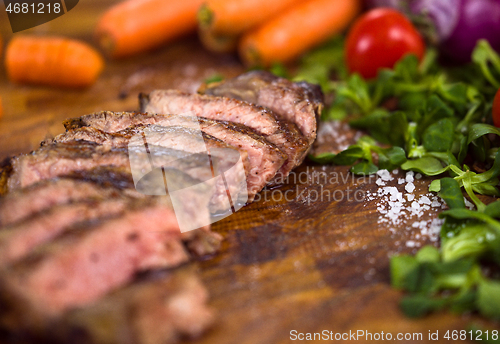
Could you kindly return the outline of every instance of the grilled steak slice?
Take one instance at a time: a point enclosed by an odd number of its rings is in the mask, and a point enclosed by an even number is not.
[[[89,170],[82,170],[74,171],[69,174],[64,176],[64,178],[71,179],[82,180],[92,182],[107,188],[116,188],[127,194],[129,196],[134,196],[134,187],[135,187],[133,179],[130,173],[130,168],[117,166],[98,166]]]
[[[99,144],[114,148],[128,148],[131,166],[134,171],[147,170],[151,158],[155,167],[162,166],[167,167],[172,165],[184,171],[194,178],[204,181],[212,180],[216,171],[231,171],[225,174],[225,181],[219,178],[214,185],[213,197],[210,201],[210,209],[215,212],[230,209],[230,205],[227,196],[227,191],[236,200],[241,199],[244,204],[248,198],[247,194],[246,173],[250,170],[247,151],[239,151],[235,148],[212,136],[187,127],[179,126],[162,127],[158,126],[138,126],[115,133],[107,133],[101,130],[90,127],[79,128],[60,135],[54,139],[55,143],[64,144],[82,140]],[[242,165],[233,166],[241,156]],[[148,144],[148,150],[145,149],[144,138]],[[213,172],[210,164],[217,164],[215,168]],[[227,158],[233,152],[234,159]]]
[[[279,120],[273,112],[258,106],[234,99],[195,94],[189,94],[174,90],[159,90],[151,92],[149,96],[141,95],[141,111],[153,114],[187,114],[192,113],[199,117],[232,122],[244,125],[274,144],[287,155],[287,159],[278,172],[286,177],[290,171],[301,163],[305,157],[309,148],[307,141],[301,134],[293,123]]]
[[[162,271],[153,272],[141,277],[139,281],[110,295],[90,306],[70,312],[63,320],[65,326],[58,327],[64,329],[60,338],[65,342],[83,341],[95,344],[163,344],[175,342],[182,337],[188,336],[192,338],[201,335],[213,322],[213,312],[207,306],[208,293],[193,270],[183,268],[172,272]]]
[[[115,216],[124,212],[127,208],[131,206],[133,199],[123,197],[103,201],[89,200],[80,202],[61,205],[53,207],[37,216],[28,219],[14,225],[3,228],[0,232],[0,266],[5,266],[12,263],[28,254],[39,245],[49,241],[61,234],[65,229],[80,222],[86,222],[98,219]]]
[[[87,170],[95,167],[104,165],[119,166],[126,166],[129,164],[126,150],[111,149],[108,147],[104,147],[89,143],[67,143],[69,144],[49,145],[45,146],[27,155],[20,155],[12,159],[12,164],[13,170],[8,182],[9,191],[28,186],[41,180],[50,179],[59,176],[65,175],[77,170]]]
[[[65,121],[68,132],[59,137],[67,136],[74,137],[82,134],[73,133],[80,130],[87,132],[92,129],[83,129],[88,126],[108,132],[119,132],[130,127],[155,124],[162,126],[176,126],[199,127],[202,131],[246,152],[249,157],[250,170],[247,178],[248,196],[249,201],[252,201],[256,193],[260,191],[274,176],[284,162],[286,157],[277,147],[252,131],[248,127],[235,123],[213,120],[200,117],[196,118],[176,115],[165,115],[134,113],[126,113],[101,112]]]
[[[185,337],[194,338],[199,336],[213,323],[214,317],[213,310],[207,306],[208,293],[192,267],[183,267],[173,270],[162,270],[143,273],[130,284],[85,307],[71,310],[59,319],[47,319],[41,314],[27,314],[17,307],[9,313],[10,319],[15,318],[15,323],[10,322],[9,330],[26,338],[27,334],[33,340],[21,342],[51,343],[128,344],[167,344],[176,342]]]
[[[147,114],[132,112],[120,112],[102,111],[100,112],[84,115],[80,117],[68,119],[62,122],[66,130],[72,130],[84,127],[92,127],[108,133],[114,133],[139,125],[155,124],[156,122],[153,116],[147,116]],[[137,122],[136,115],[140,115],[144,116]]]
[[[36,252],[8,268],[4,273],[3,285],[14,297],[24,299],[36,310],[49,316],[58,316],[68,309],[85,305],[95,301],[110,291],[129,283],[138,271],[176,266],[188,260],[188,256],[180,240],[180,233],[178,223],[168,198],[145,198],[141,205],[136,205],[136,209],[131,209],[123,216],[96,224],[89,228],[87,224],[69,231],[52,242],[39,247]]]
[[[45,210],[55,205],[89,199],[101,199],[114,198],[119,196],[123,193],[115,188],[103,187],[91,181],[80,180],[69,178],[55,178],[57,179],[45,180],[23,189],[17,190],[0,199],[0,226],[7,226],[29,217],[34,214]],[[138,197],[144,196],[132,190],[123,191],[128,195],[134,195]]]
[[[272,110],[281,118],[292,122],[296,124],[310,145],[315,141],[317,129],[317,123],[323,107],[323,95],[319,86],[303,82],[295,83],[266,71],[255,70],[241,75],[232,79],[225,80],[219,83],[212,83],[201,88],[200,92],[210,95],[221,96],[238,99],[266,107]]]

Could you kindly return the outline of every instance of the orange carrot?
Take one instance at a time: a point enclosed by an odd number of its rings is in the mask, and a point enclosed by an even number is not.
[[[118,4],[111,8],[100,18],[96,30],[96,35],[100,45],[113,59],[132,55],[155,48],[171,40],[188,33],[196,31],[197,22],[196,13],[204,0],[129,0]]]
[[[104,65],[102,57],[92,48],[86,44],[79,41],[56,37],[16,36],[9,43],[6,50],[5,63],[8,77],[12,82],[63,87],[85,87],[93,84],[102,70]]]
[[[272,18],[273,16],[290,7],[300,3],[302,0],[210,0],[206,0],[206,2],[200,9],[197,17],[201,28],[209,29],[216,34],[233,35],[240,34],[254,26]]]
[[[230,53],[235,52],[237,48],[238,38],[237,36],[231,36],[219,35],[213,32],[209,29],[199,28],[198,32],[200,40],[204,47],[209,50],[218,53]]]
[[[287,62],[297,57],[302,53],[343,30],[353,20],[360,10],[360,0],[307,0],[277,16],[247,33],[242,36],[239,45],[240,58],[248,65],[257,65],[268,66],[274,62]]]

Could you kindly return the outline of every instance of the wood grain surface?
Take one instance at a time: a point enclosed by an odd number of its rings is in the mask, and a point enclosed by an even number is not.
[[[466,329],[471,322],[482,322],[473,315],[459,316],[444,312],[416,320],[405,318],[397,306],[402,294],[390,287],[389,258],[393,253],[413,253],[418,249],[404,244],[411,239],[421,246],[429,241],[424,237],[417,238],[420,230],[412,227],[412,223],[437,217],[437,210],[426,212],[421,218],[405,217],[396,227],[381,223],[376,201],[366,201],[367,192],[376,192],[379,187],[373,179],[357,179],[352,177],[345,167],[323,166],[306,163],[294,172],[298,178],[276,189],[262,191],[259,200],[227,218],[213,225],[213,229],[225,237],[221,253],[211,259],[195,263],[211,295],[211,304],[218,312],[217,324],[204,337],[186,343],[223,344],[228,343],[291,343],[290,331],[347,333],[360,330],[375,333],[391,333],[395,338],[398,333],[421,333],[423,340],[401,340],[408,343],[429,342],[428,334],[439,330],[440,342],[447,342],[443,337],[446,331]],[[3,67],[0,73],[0,94],[3,100],[4,116],[0,121],[0,160],[15,154],[25,153],[37,147],[40,141],[63,131],[62,120],[101,110],[121,111],[137,109],[137,94],[159,88],[177,88],[194,92],[203,80],[215,74],[231,77],[245,71],[235,56],[209,54],[200,46],[196,36],[181,39],[154,52],[121,61],[108,61],[102,76],[91,88],[81,91],[15,85],[8,82]],[[93,44],[92,31],[100,13],[114,1],[82,0],[71,12],[44,25],[18,34],[60,34],[81,39]],[[0,4],[0,29],[5,43],[12,36],[5,12]],[[417,196],[426,192],[429,181],[424,178],[415,182]],[[314,177],[320,171],[334,177],[325,182]],[[396,179],[388,184],[403,189]],[[358,342],[373,342],[360,337]],[[331,149],[327,142],[322,151]],[[324,200],[314,200],[321,193]]]

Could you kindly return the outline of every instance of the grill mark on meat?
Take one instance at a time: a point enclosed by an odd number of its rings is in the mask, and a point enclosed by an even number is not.
[[[197,116],[211,119],[227,121],[245,125],[275,145],[287,155],[287,159],[280,169],[280,174],[287,176],[292,169],[301,164],[305,157],[309,148],[307,141],[300,133],[294,124],[286,121],[280,121],[273,112],[258,106],[234,99],[195,94],[189,94],[175,90],[157,90],[148,95],[141,95],[143,107],[141,111],[153,114],[182,114],[193,113]]]
[[[234,162],[227,159],[230,151],[239,152],[244,168],[240,170],[237,165],[226,177],[229,184],[228,192],[232,195],[238,195],[242,197],[247,194],[246,174],[250,171],[248,155],[246,151],[239,151],[234,147],[206,133],[202,133],[201,138],[198,132],[190,128],[179,126],[162,127],[144,126],[136,126],[114,133],[107,133],[97,128],[85,127],[71,130],[54,138],[53,144],[66,144],[80,140],[104,145],[113,149],[127,147],[135,135],[143,133],[145,130],[149,130],[147,137],[149,150],[152,154],[146,157],[143,146],[139,146],[132,165],[136,170],[140,170],[138,165],[147,164],[151,155],[157,164],[167,167],[172,165],[184,171],[193,177],[202,181],[206,181],[212,178],[210,164],[207,153],[219,158],[217,168],[225,172],[234,166]],[[226,187],[222,180],[217,180],[214,186],[213,196],[210,202],[210,208],[213,212],[222,211],[227,208],[227,202]],[[172,162],[171,155],[176,154],[176,160]],[[180,168],[179,162],[187,162]]]
[[[7,276],[3,282],[14,296],[27,300],[37,310],[51,316],[56,316],[73,307],[79,307],[95,301],[107,293],[131,281],[136,272],[150,269],[172,267],[187,261],[188,256],[180,240],[180,233],[176,218],[170,203],[165,198],[157,199],[147,198],[141,208],[131,210],[121,217],[102,222],[90,228],[84,226],[80,229],[70,230],[50,243],[39,247],[36,252],[8,268]],[[138,239],[131,241],[126,239],[132,234],[136,234]]]
[[[95,183],[103,187],[120,189],[121,191],[126,193],[130,196],[131,192],[133,194],[142,195],[142,194],[135,192],[133,179],[130,173],[130,169],[118,166],[98,166],[89,170],[82,170],[74,171],[64,177],[78,180],[82,180]]]
[[[95,167],[104,165],[121,166],[125,167],[129,165],[127,151],[123,149],[114,149],[89,143],[72,142],[58,145],[53,144],[44,146],[30,154],[18,156],[12,159],[13,172],[8,182],[9,191],[28,186],[41,180],[50,179],[59,176],[65,175],[77,170],[87,170]]]
[[[48,211],[11,226],[5,227],[0,231],[0,266],[5,266],[25,256],[38,246],[55,238],[67,228],[80,222],[88,222],[94,220],[117,216],[121,214],[130,206],[133,199],[127,198],[117,198],[103,201],[87,200],[80,202],[61,205],[50,208]]]
[[[234,78],[203,86],[200,90],[201,93],[217,96],[221,96],[238,99],[266,107],[273,111],[281,118],[287,120],[296,124],[310,145],[314,142],[317,132],[317,122],[322,111],[324,99],[320,87],[306,82],[301,82],[295,83],[283,78],[276,76],[270,72],[257,70],[242,74]]]
[[[57,326],[52,333],[57,332],[61,342],[75,342],[84,338],[86,342],[97,344],[127,344],[138,343],[161,344],[174,342],[182,337],[188,336],[193,338],[202,334],[213,322],[214,318],[213,311],[207,305],[208,293],[193,269],[182,268],[172,272],[160,271],[142,276],[134,283],[107,296],[98,302],[87,307],[69,312],[67,316],[62,319],[62,326]],[[108,331],[111,327],[115,331]]]
[[[69,178],[55,178],[57,179],[45,180],[23,189],[20,189],[8,194],[0,199],[0,226],[7,226],[17,222],[34,214],[45,210],[56,205],[88,199],[101,199],[114,198],[120,196],[123,192],[130,196],[141,197],[145,197],[134,190],[124,190],[121,192],[115,188],[103,187],[94,182]]]
[[[247,127],[240,124],[223,121],[212,120],[200,117],[196,118],[188,116],[133,113],[126,113],[101,112],[66,121],[65,124],[68,132],[62,136],[76,137],[73,131],[83,130],[88,126],[98,129],[122,132],[126,128],[154,124],[162,126],[174,126],[178,125],[189,126],[198,126],[202,131],[219,139],[247,153],[249,157],[250,169],[247,180],[249,202],[253,200],[256,193],[260,191],[275,175],[283,163],[286,157],[278,148],[259,135],[256,134]]]

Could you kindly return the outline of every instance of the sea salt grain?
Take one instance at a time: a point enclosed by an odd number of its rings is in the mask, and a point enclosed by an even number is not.
[[[443,222],[441,219],[418,220],[428,211],[432,209],[436,210],[446,206],[440,197],[430,193],[418,196],[413,193],[416,189],[414,183],[414,179],[420,177],[411,171],[407,172],[405,178],[397,178],[397,185],[404,186],[405,193],[401,192],[396,186],[390,186],[390,182],[396,179],[386,170],[377,171],[377,177],[376,184],[380,186],[376,192],[367,192],[367,200],[375,201],[377,211],[380,215],[377,223],[386,225],[390,232],[394,234],[398,231],[393,226],[408,224],[408,229],[412,227],[413,238],[418,240],[423,237],[427,237],[430,241],[436,241],[439,237],[440,228]],[[419,247],[420,243],[413,240],[406,241],[406,246],[411,247]],[[398,171],[392,171],[394,175]]]
[[[422,204],[431,205],[432,202],[431,201],[428,197],[424,195],[425,196],[423,196],[419,199],[419,203]]]
[[[408,193],[412,193],[415,189],[415,187],[413,183],[411,182],[409,182],[405,185],[405,189]],[[407,180],[408,181],[408,177]]]
[[[464,197],[465,206],[470,210],[473,210],[475,207],[475,205],[468,200],[468,199]]]
[[[378,172],[377,170],[377,175],[381,177],[379,178],[383,181],[392,181],[394,179],[391,174],[388,170],[379,170]]]
[[[414,180],[414,172],[412,171],[410,171],[406,173],[406,182],[409,183],[413,182]]]
[[[442,205],[439,201],[435,200],[433,200],[431,204],[431,207],[436,208],[436,207],[440,207]]]
[[[406,246],[409,247],[413,248],[413,247],[417,246],[416,245],[415,241],[410,240],[406,242]]]

